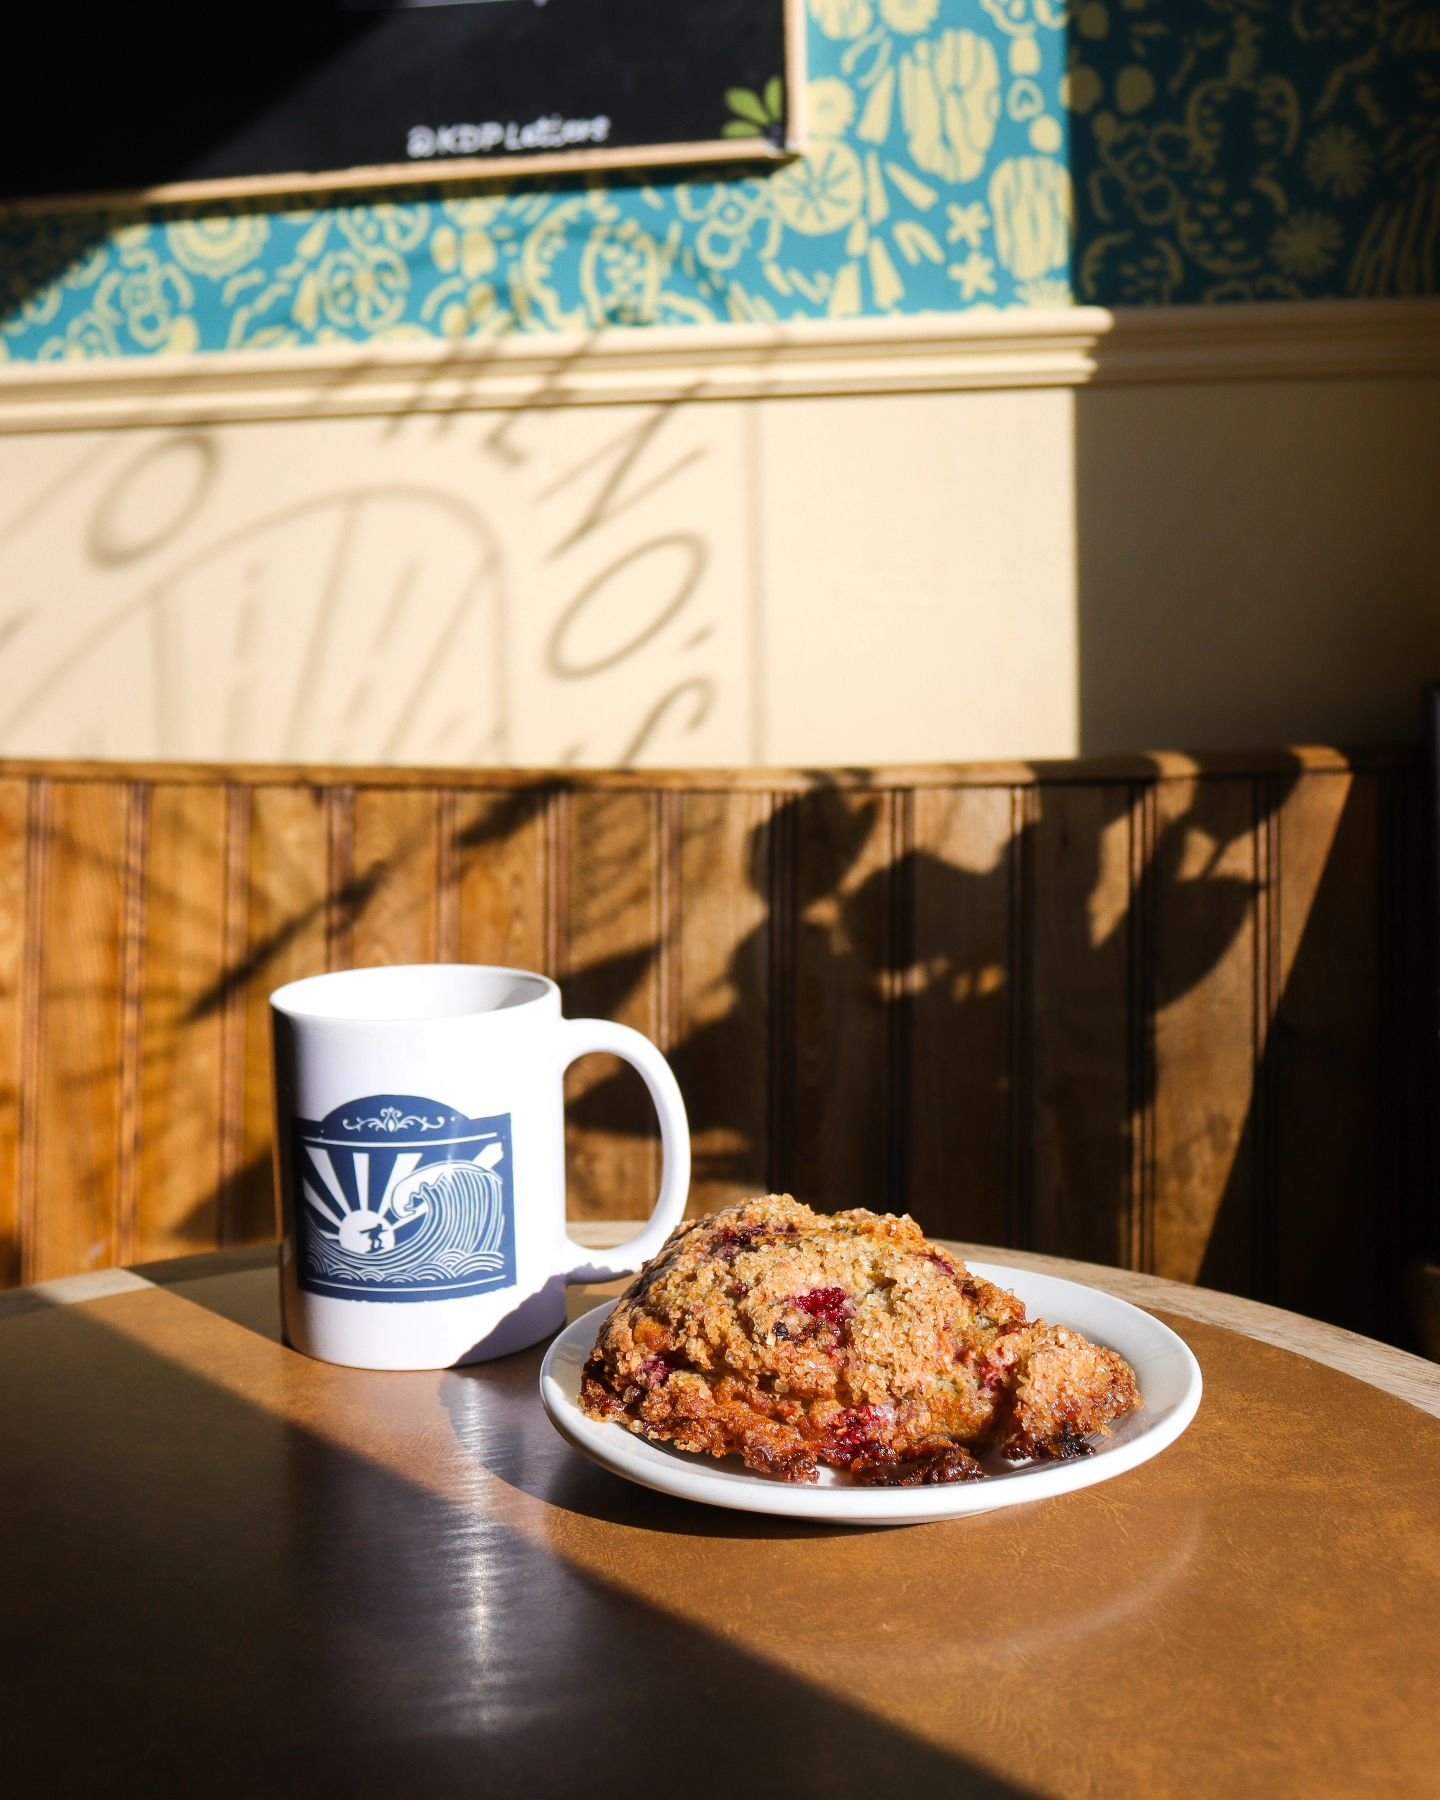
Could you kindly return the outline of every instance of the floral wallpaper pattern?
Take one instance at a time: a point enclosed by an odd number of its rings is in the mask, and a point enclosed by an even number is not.
[[[226,210],[12,216],[0,220],[0,359],[43,360],[218,351],[344,340],[477,336],[735,320],[764,321],[1090,303],[1118,305],[1440,292],[1440,6],[1405,0],[807,0],[809,146],[804,157],[769,172],[408,191],[365,204],[294,201]],[[716,133],[753,133],[778,111],[775,82],[761,96],[733,91],[717,101]]]

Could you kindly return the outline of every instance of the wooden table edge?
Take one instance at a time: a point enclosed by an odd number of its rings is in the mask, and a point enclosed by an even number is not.
[[[938,1239],[963,1257],[1079,1282],[1144,1308],[1223,1328],[1313,1360],[1392,1395],[1440,1419],[1440,1364],[1350,1331],[1250,1299],[1149,1274],[1019,1250]],[[262,1266],[277,1253],[273,1245],[180,1258],[177,1262],[101,1270],[0,1293],[0,1321],[49,1306],[81,1304],[119,1293]],[[567,1226],[574,1241],[587,1247],[607,1248],[625,1240],[641,1221],[576,1221]]]

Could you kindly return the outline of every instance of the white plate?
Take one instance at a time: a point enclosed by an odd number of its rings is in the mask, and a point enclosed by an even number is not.
[[[738,1461],[721,1462],[647,1442],[619,1425],[590,1420],[578,1406],[581,1372],[610,1306],[598,1307],[566,1328],[549,1347],[540,1375],[541,1400],[552,1423],[573,1446],[611,1471],[647,1487],[709,1505],[815,1521],[880,1525],[922,1522],[980,1513],[1078,1490],[1121,1475],[1158,1454],[1180,1436],[1196,1413],[1202,1390],[1201,1370],[1187,1345],[1159,1320],[1118,1298],[1062,1279],[977,1261],[966,1265],[977,1275],[1016,1294],[1032,1317],[1071,1327],[1124,1356],[1136,1373],[1145,1405],[1095,1441],[1093,1455],[1063,1462],[1001,1463],[986,1479],[936,1487],[907,1489],[861,1488],[824,1469],[817,1485],[789,1484],[747,1472]]]

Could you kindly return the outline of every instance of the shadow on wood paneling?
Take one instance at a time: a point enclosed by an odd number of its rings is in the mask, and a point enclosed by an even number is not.
[[[455,958],[539,967],[561,981],[568,1012],[621,1018],[655,1038],[671,1058],[690,1110],[696,1150],[692,1211],[782,1186],[821,1207],[911,1210],[931,1232],[1141,1268],[1250,1294],[1383,1336],[1400,1337],[1399,1284],[1419,1213],[1415,1020],[1417,779],[1405,758],[1301,751],[1196,762],[1176,757],[1025,768],[610,776],[11,765],[0,767],[0,1099],[17,1125],[0,1219],[0,1278],[29,1280],[273,1236],[266,994],[284,979],[345,964]],[[580,1218],[641,1216],[656,1186],[659,1153],[644,1089],[624,1065],[594,1057],[569,1077],[571,1211]]]

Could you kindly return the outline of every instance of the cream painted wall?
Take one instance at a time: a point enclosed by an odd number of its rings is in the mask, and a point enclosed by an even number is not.
[[[955,385],[905,393],[845,392],[489,410],[468,398],[451,411],[54,429],[0,434],[0,753],[416,763],[612,764],[867,763],[1057,757],[1088,750],[1238,747],[1304,739],[1374,741],[1410,735],[1419,680],[1440,670],[1440,381],[1433,375],[1076,385],[1075,378],[969,390],[957,365]]]
[[[1073,397],[1069,390],[827,398],[779,402],[763,414],[762,542],[766,755],[779,762],[947,761],[1073,755],[1078,741],[1073,478]]]
[[[1209,747],[1324,741],[1350,746],[1412,738],[1419,728],[1418,691],[1422,679],[1440,679],[1440,379],[1414,376],[1406,379],[1201,384],[1174,388],[1102,388],[1077,394],[1076,423],[1080,740],[1086,751],[1124,750],[1160,742]]]

